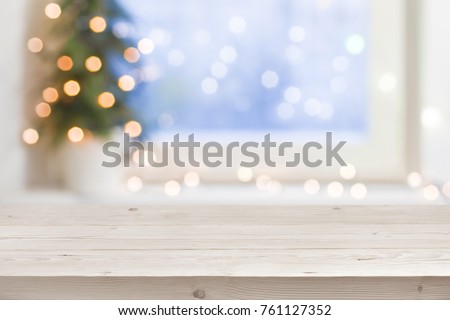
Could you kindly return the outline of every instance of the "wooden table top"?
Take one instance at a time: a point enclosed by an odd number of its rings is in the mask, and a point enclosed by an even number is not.
[[[219,206],[109,207],[30,207],[0,207],[0,277],[250,277],[450,277],[450,207],[438,206],[391,207],[387,206],[371,207],[356,206],[346,207]]]

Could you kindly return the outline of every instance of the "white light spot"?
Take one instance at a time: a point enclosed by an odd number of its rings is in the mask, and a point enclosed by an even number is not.
[[[222,62],[215,62],[211,67],[211,72],[212,76],[218,79],[220,79],[225,78],[228,73],[228,69],[227,65]]]
[[[296,42],[302,42],[305,38],[306,34],[305,29],[300,26],[294,26],[290,28],[289,33],[289,37],[291,41]]]
[[[130,35],[130,27],[127,23],[121,22],[117,23],[113,26],[113,34],[118,38],[125,38]]]
[[[264,87],[268,89],[271,89],[277,87],[279,82],[279,78],[278,74],[274,71],[269,70],[269,71],[264,72],[261,77],[261,82]]]
[[[423,191],[423,195],[426,200],[431,201],[435,201],[439,198],[440,194],[439,188],[434,185],[430,185],[426,187],[425,187]]]
[[[366,46],[365,40],[361,35],[357,34],[352,34],[346,41],[345,45],[346,47],[347,52],[352,55],[356,55],[360,54],[365,50],[365,46]]]
[[[360,200],[364,199],[367,195],[367,189],[366,185],[362,184],[363,183],[360,183],[353,185],[350,192],[352,197],[355,199]]]
[[[271,178],[267,175],[262,175],[257,178],[256,183],[257,188],[262,191],[266,191],[267,190],[269,185],[271,181]]]
[[[229,24],[229,29],[231,33],[238,34],[244,33],[247,27],[247,23],[245,19],[241,17],[234,17],[230,19]]]
[[[143,182],[141,178],[134,176],[132,177],[130,177],[127,182],[127,187],[129,191],[136,193],[142,190],[143,186]]]
[[[302,95],[300,89],[296,87],[290,87],[286,89],[284,93],[284,97],[287,102],[291,104],[295,104],[299,102],[301,99]]]
[[[185,57],[182,51],[178,50],[173,50],[169,53],[168,58],[168,63],[173,66],[179,66],[183,65],[185,61]]]
[[[331,88],[334,93],[339,94],[340,94],[346,91],[348,87],[348,85],[346,79],[342,77],[336,77],[332,79],[331,84]]]
[[[238,176],[239,181],[244,182],[250,182],[253,178],[253,171],[249,168],[240,168],[237,173],[237,178]]]
[[[323,120],[327,120],[331,119],[334,115],[334,107],[330,104],[326,104],[322,103],[322,107],[318,116],[319,118]]]
[[[220,50],[220,59],[224,62],[229,64],[234,62],[237,58],[237,53],[235,48],[230,46],[227,46]]]
[[[322,105],[319,100],[314,99],[310,99],[305,102],[304,109],[307,115],[308,114],[310,116],[318,116],[320,113],[322,109]]]
[[[422,111],[421,120],[424,127],[431,129],[435,129],[441,126],[443,122],[442,115],[440,111],[437,108],[433,107],[427,107]]]
[[[203,80],[201,86],[204,93],[208,95],[211,95],[216,93],[218,89],[218,82],[213,78],[207,78]]]
[[[319,193],[321,188],[320,184],[317,180],[313,179],[309,179],[311,180],[307,180],[304,185],[304,189],[307,195],[315,195]]]
[[[210,40],[211,37],[209,32],[205,30],[200,30],[196,32],[195,37],[196,42],[201,46],[204,46],[208,44]]]
[[[446,183],[443,187],[443,191],[442,189],[444,195],[449,198],[450,198],[450,182]]]
[[[138,46],[139,51],[144,54],[151,54],[154,50],[155,46],[152,40],[148,38],[144,38],[139,41]]]
[[[146,67],[145,66],[141,72],[140,78],[141,77],[143,81],[148,82],[152,82],[157,80],[161,77],[162,73],[160,68],[158,65],[154,64],[153,64]]]
[[[173,197],[174,197],[180,194],[181,190],[181,186],[179,182],[172,180],[173,181],[168,181],[165,185],[165,192],[168,196]]]
[[[287,103],[283,103],[277,106],[277,114],[279,118],[283,120],[287,120],[291,119],[294,115],[295,114],[295,110],[293,106],[291,104]]]
[[[199,186],[200,182],[200,177],[198,173],[194,172],[188,172],[184,177],[184,183],[187,187],[192,188]]]
[[[397,85],[397,79],[395,75],[391,73],[387,73],[380,77],[379,82],[379,87],[382,92],[387,93],[394,91]]]
[[[343,56],[337,56],[333,61],[333,68],[338,72],[344,72],[348,70],[349,66],[349,61],[347,57]]]
[[[354,179],[357,173],[356,169],[353,165],[349,164],[348,166],[342,167],[341,166],[340,173],[341,177],[346,180],[350,180]]]
[[[327,191],[330,197],[335,199],[339,198],[343,195],[344,191],[343,185],[341,183],[337,182],[333,182],[328,185]]]
[[[23,140],[26,144],[32,145],[37,143],[39,140],[39,134],[35,129],[29,128],[24,131],[22,136]]]
[[[411,172],[407,177],[407,181],[408,185],[412,188],[416,188],[421,186],[422,185],[423,179],[421,174],[417,172]]]
[[[45,8],[45,15],[51,19],[58,19],[61,15],[62,11],[60,6],[58,4],[54,3],[49,3]]]

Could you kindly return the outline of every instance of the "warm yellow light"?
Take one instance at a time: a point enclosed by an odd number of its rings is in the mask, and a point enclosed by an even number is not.
[[[105,31],[107,24],[106,20],[102,17],[98,16],[94,17],[90,20],[90,28],[93,32],[98,33]]]
[[[102,63],[101,59],[95,56],[92,56],[87,59],[86,58],[85,65],[86,69],[91,72],[98,72],[102,67]]]
[[[29,128],[24,131],[22,136],[25,143],[31,145],[36,144],[39,140],[39,135],[37,131],[35,129]]]
[[[138,122],[134,121],[129,121],[125,126],[125,130],[124,128],[125,133],[129,134],[131,138],[139,137],[142,132],[142,127]]]
[[[28,45],[27,45],[30,52],[34,53],[38,53],[42,51],[44,47],[44,45],[41,39],[35,37],[28,40]]]
[[[128,48],[124,51],[124,55],[123,55],[125,60],[130,63],[134,63],[138,62],[140,58],[140,54],[138,49],[131,47],[129,48]]]
[[[118,85],[121,90],[128,92],[128,91],[132,91],[135,87],[136,84],[134,78],[130,76],[126,75],[120,78],[118,82]]]
[[[105,92],[101,94],[100,94],[98,98],[98,104],[103,108],[111,108],[115,103],[115,98],[113,94],[109,92]]]
[[[67,95],[72,97],[76,96],[80,93],[81,89],[81,88],[78,82],[73,80],[70,80],[64,84],[64,91]]]
[[[54,88],[50,87],[46,89],[45,89],[42,94],[44,101],[48,102],[49,103],[53,103],[57,101],[59,97],[58,91]]]
[[[73,67],[73,61],[70,57],[66,56],[63,56],[58,59],[57,64],[58,68],[63,71],[68,71],[72,69]]]
[[[76,143],[81,142],[84,138],[84,132],[81,128],[77,127],[74,127],[69,130],[67,135],[70,141]]]
[[[45,8],[45,13],[48,18],[52,19],[56,19],[60,17],[62,12],[60,7],[58,4],[54,3],[49,3]]]
[[[36,113],[40,118],[44,118],[48,117],[51,113],[51,109],[50,104],[42,102],[44,103],[39,103],[35,108]]]

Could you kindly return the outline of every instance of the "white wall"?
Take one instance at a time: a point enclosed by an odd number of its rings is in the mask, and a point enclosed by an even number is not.
[[[441,183],[450,181],[450,0],[423,0],[424,5],[423,10],[422,58],[421,75],[422,104],[423,108],[431,107],[439,113],[436,116],[442,115],[435,128],[424,128],[422,136],[422,143],[424,171],[426,176]]]
[[[26,25],[26,8],[27,0],[2,1],[0,13],[0,38],[2,42],[2,48],[0,52],[0,163],[0,196],[5,194],[9,191],[13,191],[23,188],[25,181],[25,153],[21,141],[23,102],[22,98],[24,94],[22,87],[22,83],[24,50],[26,47],[25,35]]]

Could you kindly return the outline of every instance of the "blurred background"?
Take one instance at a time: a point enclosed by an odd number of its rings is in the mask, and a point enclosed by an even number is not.
[[[97,0],[20,0],[3,4],[0,21],[3,49],[0,53],[0,153],[0,204],[54,204],[101,203],[151,204],[164,203],[197,204],[209,203],[254,204],[442,204],[450,202],[450,43],[448,39],[450,3],[445,0],[313,0],[219,0],[215,1]],[[140,142],[170,141],[175,133],[194,134],[202,141],[260,141],[270,132],[281,141],[291,141],[299,145],[310,140],[323,141],[326,131],[333,132],[336,140],[349,141],[343,153],[348,167],[292,168],[259,166],[255,168],[178,168],[172,164],[165,168],[138,167],[138,153],[123,154],[133,163],[130,168],[102,169],[104,142],[120,139],[124,131]],[[160,158],[157,150],[148,157]]]

